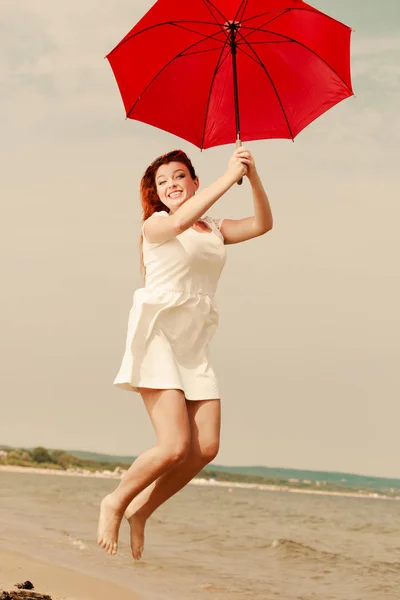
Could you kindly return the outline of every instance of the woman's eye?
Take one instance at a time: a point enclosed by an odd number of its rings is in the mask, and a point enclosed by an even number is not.
[[[186,176],[184,174],[181,174],[177,175],[177,178],[183,178]]]

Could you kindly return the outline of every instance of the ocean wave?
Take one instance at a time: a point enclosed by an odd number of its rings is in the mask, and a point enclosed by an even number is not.
[[[367,567],[365,567],[365,571],[371,574],[375,574],[386,575],[396,573],[400,573],[400,562],[380,561],[375,561]]]
[[[75,547],[82,551],[87,549],[87,545],[80,540],[72,536],[67,532],[63,531],[62,533],[67,539],[70,544]]]
[[[386,526],[376,523],[361,523],[363,524],[358,524],[348,528],[349,531],[357,532],[357,533],[361,532],[365,532],[381,534],[393,534],[395,530],[390,526]]]
[[[233,600],[235,598],[243,598],[247,600],[251,598],[261,598],[255,593],[254,587],[242,586],[239,589],[237,586],[227,585],[226,586],[219,583],[206,582],[202,584],[198,585],[198,589],[213,593],[212,597],[214,597],[214,594],[218,594],[217,598],[229,598],[229,600]],[[210,597],[207,593],[207,597]]]
[[[350,561],[352,560],[346,556],[339,553],[335,553],[324,551],[290,539],[281,538],[273,541],[271,545],[272,548],[277,549],[280,555],[284,559],[307,559],[332,564],[337,564],[345,560]]]
[[[199,588],[200,589],[208,591],[219,592],[224,592],[224,593],[232,591],[229,587],[226,587],[219,584],[211,583],[203,583],[198,586]]]

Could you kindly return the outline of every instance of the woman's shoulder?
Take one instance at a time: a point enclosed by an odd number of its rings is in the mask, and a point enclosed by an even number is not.
[[[153,212],[147,220],[151,218],[160,217],[168,217],[169,215],[167,211],[163,210],[159,211]]]
[[[162,211],[157,211],[151,214],[150,216],[143,220],[142,225],[142,234],[144,235],[144,232],[145,224],[151,219],[163,217],[167,217],[170,215],[164,210],[160,210]],[[146,239],[145,236],[144,237],[144,239]]]
[[[157,211],[151,214],[148,218],[143,221],[141,230],[143,242],[143,247],[146,248],[155,248],[161,245],[166,242],[159,243],[158,241],[157,243],[149,242],[146,237],[145,229],[145,225],[147,221],[151,219],[165,217],[169,217],[168,211],[162,210],[161,211]]]

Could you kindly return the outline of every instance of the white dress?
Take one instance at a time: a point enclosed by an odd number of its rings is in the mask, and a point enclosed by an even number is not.
[[[159,389],[181,389],[189,401],[220,398],[216,376],[210,362],[209,344],[218,326],[218,313],[214,300],[217,285],[226,260],[226,249],[220,227],[222,221],[205,216],[202,220],[212,231],[203,233],[191,228],[165,243],[151,243],[143,237],[143,255],[146,272],[146,286],[135,291],[129,318],[125,352],[120,369],[114,383],[118,388],[138,392],[140,387]],[[169,218],[167,211],[158,211],[149,218]]]

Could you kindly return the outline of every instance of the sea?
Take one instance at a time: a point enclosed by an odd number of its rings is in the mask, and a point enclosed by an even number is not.
[[[148,522],[144,558],[136,563],[130,556],[128,523],[122,523],[119,552],[114,558],[107,555],[95,544],[100,499],[116,487],[116,480],[79,477],[0,472],[0,544],[4,547],[114,582],[133,590],[145,600],[400,600],[400,504],[398,500],[309,494],[213,485],[189,485],[155,512]]]

